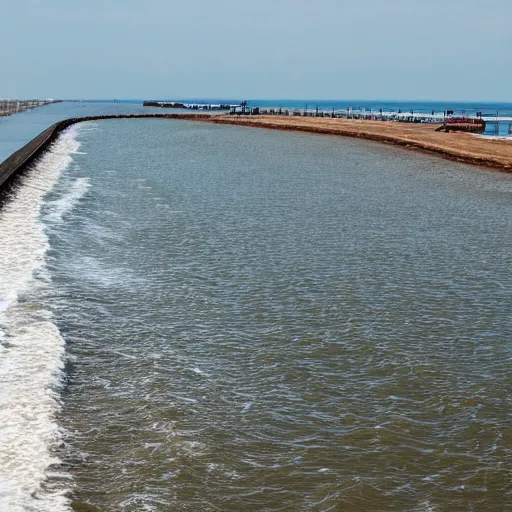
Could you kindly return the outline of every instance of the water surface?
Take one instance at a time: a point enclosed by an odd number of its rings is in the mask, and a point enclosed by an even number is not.
[[[63,388],[59,393],[58,434],[51,453],[62,461],[40,495],[53,497],[71,488],[74,509],[86,511],[330,511],[432,511],[505,510],[512,505],[510,475],[512,458],[510,346],[512,177],[360,140],[152,119],[107,121],[82,124],[70,137],[81,146],[42,202],[39,222],[49,243],[44,255],[45,287],[29,287],[23,296],[26,304],[40,303],[65,343]]]

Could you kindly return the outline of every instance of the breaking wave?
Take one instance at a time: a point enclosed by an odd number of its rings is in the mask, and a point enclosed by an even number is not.
[[[72,127],[65,131],[44,155],[23,178],[10,199],[0,210],[0,481],[0,510],[12,512],[57,512],[69,510],[69,476],[62,471],[55,449],[62,441],[62,435],[55,418],[60,407],[59,390],[64,364],[64,341],[52,318],[52,313],[42,303],[41,298],[49,286],[50,279],[45,269],[45,257],[49,244],[41,219],[41,208],[46,194],[54,187],[62,173],[70,164],[80,145],[76,138],[78,128]],[[50,214],[57,222],[89,187],[87,181],[83,179],[75,183],[74,189],[51,205]]]

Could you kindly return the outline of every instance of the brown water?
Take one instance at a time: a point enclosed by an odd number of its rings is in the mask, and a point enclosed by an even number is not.
[[[48,266],[53,286],[44,299],[52,308],[70,358],[59,423],[66,429],[66,446],[59,451],[72,478],[74,509],[82,511],[497,511],[512,509],[511,276],[512,177],[372,143],[346,139],[160,120],[119,121],[83,125],[78,134],[82,149],[46,201],[42,216],[50,242]],[[52,213],[72,190],[82,190],[75,202],[56,218]]]

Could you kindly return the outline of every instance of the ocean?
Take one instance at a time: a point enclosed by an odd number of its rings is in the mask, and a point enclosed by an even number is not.
[[[511,271],[512,176],[362,140],[157,119],[86,122],[69,128],[18,182],[0,210],[0,510],[8,512],[269,511],[431,511],[506,510],[512,506],[510,474],[512,455],[510,379],[512,282]],[[59,103],[0,121],[0,159],[5,157],[57,119],[81,115],[143,111],[141,104]]]

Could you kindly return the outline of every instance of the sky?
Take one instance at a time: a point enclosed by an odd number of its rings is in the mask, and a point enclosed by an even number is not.
[[[489,101],[512,102],[512,0],[119,0],[2,0],[0,42],[2,58],[0,97],[153,99],[208,98],[246,99],[250,98]]]

